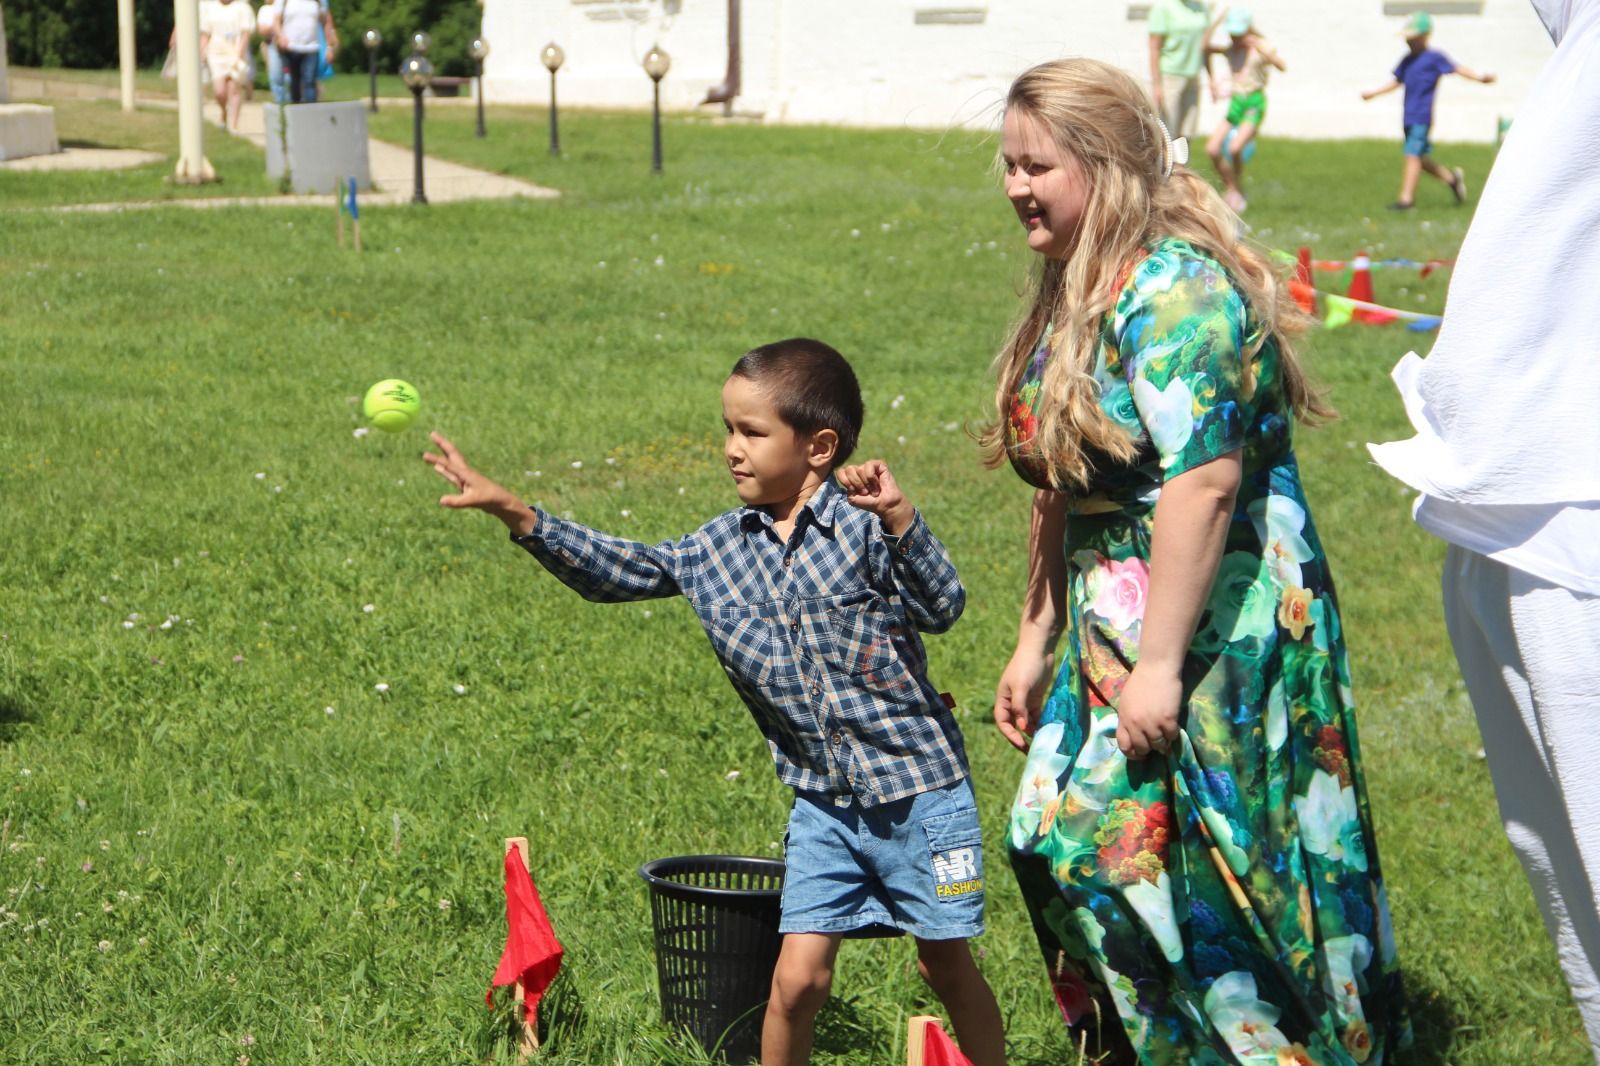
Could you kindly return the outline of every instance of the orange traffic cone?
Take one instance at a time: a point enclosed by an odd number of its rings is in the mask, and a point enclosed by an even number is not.
[[[1352,261],[1352,278],[1346,295],[1351,299],[1371,303],[1375,303],[1371,273],[1371,263],[1366,251],[1359,251]],[[1357,307],[1352,314],[1352,318],[1356,321],[1369,324],[1383,324],[1394,320],[1394,315]]]
[[[1297,263],[1294,275],[1290,283],[1290,294],[1301,311],[1307,314],[1314,313],[1315,305],[1314,286],[1312,281],[1310,248],[1302,245],[1298,251]]]

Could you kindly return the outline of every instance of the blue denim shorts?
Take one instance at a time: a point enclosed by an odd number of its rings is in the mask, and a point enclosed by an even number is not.
[[[1431,144],[1429,138],[1430,126],[1418,124],[1405,127],[1405,141],[1403,155],[1422,157],[1431,154]]]
[[[797,793],[786,837],[786,870],[779,932],[841,934],[849,938],[909,934],[923,939],[940,940],[973,937],[983,932],[984,875],[979,823],[971,784],[966,781],[872,808],[863,808],[853,798]]]

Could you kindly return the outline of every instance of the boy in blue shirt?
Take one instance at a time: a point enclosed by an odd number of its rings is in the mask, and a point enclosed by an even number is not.
[[[763,1027],[762,1066],[808,1062],[816,1014],[826,999],[842,938],[911,932],[916,939],[920,970],[949,1013],[963,1052],[978,1066],[1004,1064],[1003,1029],[997,1005],[966,944],[984,928],[981,836],[961,734],[947,702],[929,682],[919,631],[942,632],[957,621],[965,594],[947,553],[880,459],[844,468],[859,436],[864,411],[855,374],[840,354],[819,341],[797,338],[755,348],[737,361],[722,389],[726,465],[742,504],[683,537],[651,545],[612,537],[530,506],[471,468],[447,438],[431,435],[441,453],[422,457],[458,491],[439,500],[447,508],[478,508],[501,519],[519,544],[562,582],[592,601],[613,602],[683,595],[695,610],[725,670],[766,737],[781,780],[796,791],[788,829],[780,930],[784,935]]]
[[[1417,11],[1408,18],[1403,31],[1409,51],[1397,66],[1390,81],[1378,89],[1362,92],[1362,100],[1369,100],[1404,86],[1403,125],[1405,136],[1402,182],[1398,199],[1390,205],[1390,210],[1408,210],[1414,207],[1414,196],[1421,172],[1425,170],[1449,186],[1458,204],[1465,203],[1467,191],[1464,173],[1461,167],[1445,168],[1432,159],[1429,135],[1433,119],[1434,97],[1439,78],[1452,72],[1487,85],[1496,79],[1492,72],[1480,74],[1454,63],[1443,52],[1427,47],[1433,27],[1432,15]]]

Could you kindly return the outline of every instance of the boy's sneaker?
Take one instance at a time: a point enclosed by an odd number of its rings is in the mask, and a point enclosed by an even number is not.
[[[1407,211],[1414,209],[1414,203],[1408,202],[1397,201],[1390,204],[1387,209],[1391,211]]]
[[[1452,191],[1458,204],[1465,204],[1467,197],[1467,189],[1464,172],[1461,167],[1454,167],[1452,171],[1453,179],[1450,185]]]

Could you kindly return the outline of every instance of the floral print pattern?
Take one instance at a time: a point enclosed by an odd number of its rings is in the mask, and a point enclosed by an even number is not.
[[[1097,472],[1096,506],[1068,516],[1069,618],[1058,651],[1060,663],[1011,813],[1008,844],[1063,1013],[1071,1024],[1093,1015],[1092,999],[1113,1013],[1142,1063],[1382,1064],[1411,1039],[1360,760],[1347,660],[1333,584],[1301,487],[1276,349],[1219,265],[1184,242],[1152,243],[1127,271],[1105,323],[1097,375],[1103,410],[1141,442],[1140,460]],[[1163,480],[1237,450],[1245,472],[1219,570],[1186,661],[1183,730],[1172,756],[1129,762],[1115,745],[1117,698],[1138,657],[1140,626],[1147,594],[1153,513]],[[1019,474],[1040,485],[1039,465],[1026,460],[1050,345],[1047,332],[1015,395],[1008,422]]]

